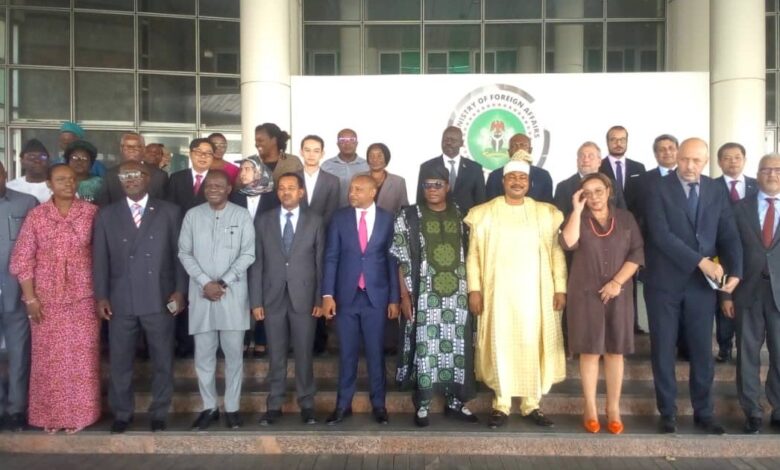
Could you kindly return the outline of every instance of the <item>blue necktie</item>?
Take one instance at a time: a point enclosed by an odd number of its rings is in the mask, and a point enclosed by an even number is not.
[[[282,239],[285,252],[286,255],[289,255],[293,240],[294,232],[291,220],[293,213],[288,211],[286,214],[286,222],[284,226]]]
[[[622,192],[624,188],[624,182],[623,184],[624,179],[623,175],[622,162],[618,160],[615,162],[616,166],[616,179],[617,185],[620,191]]]
[[[688,183],[689,189],[688,197],[687,202],[688,215],[695,227],[696,223],[696,219],[699,196],[697,190],[698,183]]]

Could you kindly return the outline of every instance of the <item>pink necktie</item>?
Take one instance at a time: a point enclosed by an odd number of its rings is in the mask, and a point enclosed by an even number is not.
[[[738,192],[736,188],[738,181],[733,179],[730,183],[731,187],[730,192],[730,198],[732,202],[736,202],[740,200],[740,197]]]
[[[137,228],[140,227],[141,222],[142,218],[141,209],[141,205],[137,204],[133,204],[132,208],[132,212],[133,220]]]
[[[195,174],[195,183],[193,189],[195,195],[197,195],[201,186],[202,182],[203,176],[199,174]]]
[[[367,211],[362,209],[359,223],[358,232],[360,247],[362,253],[365,253],[367,245],[368,239],[367,227],[366,218]],[[364,275],[361,271],[358,283],[358,287],[361,289],[365,289],[366,285]]]

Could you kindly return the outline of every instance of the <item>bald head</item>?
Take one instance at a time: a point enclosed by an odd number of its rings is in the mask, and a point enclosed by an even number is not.
[[[677,172],[680,178],[687,182],[698,182],[703,171],[709,161],[708,146],[704,140],[699,138],[690,138],[683,141],[680,145],[677,155]]]

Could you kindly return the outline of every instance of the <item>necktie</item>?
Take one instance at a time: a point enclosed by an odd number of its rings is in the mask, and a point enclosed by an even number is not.
[[[132,205],[132,212],[133,220],[137,228],[140,227],[142,217],[141,206],[141,205],[136,203]]]
[[[283,233],[282,238],[284,249],[286,254],[289,255],[293,240],[294,235],[294,231],[293,226],[291,221],[293,213],[288,211],[285,215],[286,217],[286,222],[283,229]]]
[[[623,191],[624,187],[624,179],[623,175],[622,162],[618,160],[615,162],[616,166],[616,179],[617,185],[620,191]]]
[[[368,239],[367,227],[366,218],[367,211],[362,209],[359,223],[358,232],[360,247],[362,253],[365,253],[367,245]],[[365,289],[366,285],[364,275],[361,270],[361,272],[358,283],[358,287],[361,289]]]
[[[203,176],[199,174],[195,174],[195,183],[193,187],[193,191],[195,195],[197,195],[201,186],[203,178]]]
[[[691,221],[696,225],[696,219],[699,196],[697,190],[698,183],[688,183],[689,189],[688,197],[687,202],[688,215]]]
[[[775,210],[774,203],[776,200],[776,198],[766,198],[768,205],[767,212],[766,212],[762,229],[762,237],[764,245],[767,249],[771,246],[774,236],[775,214]]]
[[[453,193],[454,190],[456,179],[455,160],[450,158],[449,163],[450,166],[449,171],[449,191]]]
[[[730,183],[731,188],[730,189],[730,198],[732,202],[736,202],[740,200],[740,197],[738,192],[736,188],[738,181],[733,179]]]

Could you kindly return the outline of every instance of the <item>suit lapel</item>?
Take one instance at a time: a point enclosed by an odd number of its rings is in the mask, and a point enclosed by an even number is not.
[[[695,221],[690,218],[687,208],[688,200],[685,191],[675,176],[666,183],[670,188],[672,197],[677,200],[677,204],[683,211],[692,228],[695,230]],[[701,206],[702,203],[701,192],[700,190],[699,197],[699,205]],[[702,211],[697,210],[697,215]],[[666,181],[662,177],[661,182]]]
[[[289,258],[296,248],[299,243],[298,241],[303,235],[302,230],[305,230],[305,224],[308,219],[304,213],[304,211],[299,209],[298,219],[296,224],[294,228],[294,234],[293,239],[288,257]]]
[[[138,227],[133,247],[142,240],[144,239],[149,231],[154,219],[157,215],[157,210],[155,202],[149,198],[145,208],[143,211],[140,227]],[[134,227],[134,222],[131,222]],[[132,221],[132,214],[131,219]]]
[[[268,229],[271,230],[271,237],[277,244],[279,251],[286,256],[287,256],[284,250],[284,246],[282,238],[282,228],[280,224],[281,219],[284,208],[280,207],[279,209],[272,211],[277,216],[270,222]]]

